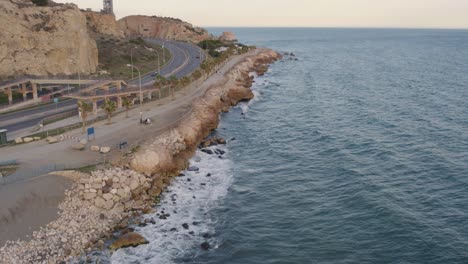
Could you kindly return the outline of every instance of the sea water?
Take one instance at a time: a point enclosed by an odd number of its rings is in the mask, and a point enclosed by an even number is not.
[[[185,172],[170,185],[155,213],[144,217],[156,219],[156,224],[134,228],[151,242],[147,245],[119,250],[107,260],[116,263],[218,263],[226,264],[278,263],[468,263],[468,31],[453,30],[341,29],[251,29],[233,29],[241,42],[295,53],[274,64],[264,76],[257,77],[253,89],[256,96],[253,101],[241,104],[222,116],[222,121],[217,133],[228,139],[228,144],[219,148],[226,152],[222,157],[199,152],[190,162],[199,168],[199,172]],[[169,215],[165,221],[159,219],[162,210]],[[210,247],[207,251],[200,246],[206,242]],[[214,33],[220,33],[222,29],[209,29]]]

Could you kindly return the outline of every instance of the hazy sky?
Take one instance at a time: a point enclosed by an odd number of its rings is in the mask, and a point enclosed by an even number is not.
[[[290,26],[313,27],[400,27],[423,28],[468,28],[468,0],[167,0],[163,1],[151,0],[114,0],[114,11],[118,18],[134,14],[167,16],[180,18],[198,26]],[[102,0],[56,0],[56,2],[73,2],[83,8],[91,8],[96,11],[102,8]]]

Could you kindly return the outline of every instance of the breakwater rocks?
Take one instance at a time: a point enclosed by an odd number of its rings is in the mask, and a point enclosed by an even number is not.
[[[129,159],[125,167],[95,171],[90,174],[75,172],[65,172],[63,176],[76,180],[72,190],[66,192],[66,198],[59,207],[59,218],[40,230],[34,233],[30,241],[21,241],[9,242],[0,249],[0,263],[65,263],[75,256],[81,255],[92,250],[96,246],[103,246],[105,238],[111,235],[115,229],[126,227],[130,217],[150,211],[158,197],[173,177],[179,175],[181,171],[189,167],[188,161],[199,147],[225,143],[223,139],[212,138],[205,140],[212,130],[217,128],[219,121],[219,113],[225,111],[240,101],[251,99],[254,95],[250,89],[253,80],[248,74],[253,71],[263,75],[268,65],[282,56],[268,49],[256,50],[254,54],[232,68],[225,76],[225,81],[222,85],[214,86],[192,105],[192,113],[175,128],[151,140]],[[144,238],[139,238],[138,245],[145,242]],[[132,241],[122,246],[135,246]],[[119,248],[116,243],[112,249]]]

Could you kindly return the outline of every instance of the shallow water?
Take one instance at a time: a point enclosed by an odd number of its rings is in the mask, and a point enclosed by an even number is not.
[[[223,116],[219,133],[230,139],[223,159],[198,152],[201,162],[191,161],[201,169],[198,174],[190,172],[173,183],[163,199],[162,209],[171,214],[170,219],[137,230],[152,241],[149,245],[119,251],[111,257],[113,263],[406,263],[468,263],[468,31],[442,30],[264,29],[233,29],[241,41],[295,53],[297,60],[289,56],[273,65],[266,75],[257,79],[253,89],[257,95],[254,101],[239,106]],[[206,241],[213,247],[206,252],[199,246]],[[189,224],[188,231],[182,227],[183,222]],[[176,204],[172,204],[172,195],[176,195]]]

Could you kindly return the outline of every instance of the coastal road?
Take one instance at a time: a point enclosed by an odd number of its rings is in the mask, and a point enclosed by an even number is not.
[[[38,125],[40,121],[46,118],[54,116],[59,114],[71,112],[77,112],[76,105],[76,100],[72,99],[59,102],[56,109],[55,104],[50,104],[0,115],[0,129],[8,129],[7,135],[9,139],[21,132],[30,130]],[[146,39],[146,41],[160,45],[168,49],[172,56],[170,61],[160,69],[162,75],[166,77],[175,76],[179,78],[189,75],[198,68],[205,57],[200,48],[192,44],[188,43],[159,39]],[[154,85],[154,78],[152,74],[159,70],[157,69],[149,73],[142,75],[142,86]],[[128,81],[128,84],[138,86],[139,79],[138,78]]]

